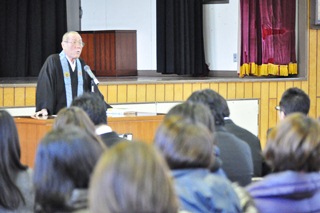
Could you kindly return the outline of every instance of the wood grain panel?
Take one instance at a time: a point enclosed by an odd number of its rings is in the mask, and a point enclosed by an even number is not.
[[[34,87],[26,87],[26,95],[25,106],[35,106],[36,101],[35,100],[36,88]]]
[[[127,88],[128,86],[127,93],[128,93],[127,102],[128,102],[131,103],[129,102],[133,103],[137,102],[137,85],[128,85]]]
[[[218,93],[222,96],[227,99],[227,83],[219,83],[219,89]]]
[[[117,85],[110,85],[108,86],[107,95],[107,102],[110,103],[117,103],[118,92],[117,89]]]
[[[149,102],[156,102],[156,88],[155,84],[148,84],[146,90],[146,101]]]
[[[171,102],[174,101],[174,88],[173,84],[164,84],[165,88],[164,87],[165,91],[164,89],[165,93],[165,100],[163,101],[167,102]]]
[[[261,96],[261,83],[259,82],[254,82],[253,85],[253,98],[255,99],[259,99]]]
[[[156,84],[156,102],[164,102],[165,100],[165,85],[163,84]]]
[[[239,83],[237,81],[236,86],[236,91],[235,91],[236,93],[235,98],[238,99],[243,99],[244,97],[244,84],[243,82]]]
[[[3,106],[6,107],[11,107],[15,106],[14,103],[15,98],[14,95],[15,95],[14,92],[14,88],[6,88],[8,87],[4,88],[3,93],[4,94],[3,99],[4,99],[3,102]]]
[[[276,98],[277,96],[277,82],[270,82],[269,97],[272,98]]]
[[[190,83],[185,83],[183,86],[183,100],[187,100],[190,95],[191,95],[193,91],[192,88],[192,84]]]
[[[253,83],[251,82],[245,82],[244,91],[244,98],[249,99],[253,98]]]
[[[0,107],[3,107],[4,105],[4,90],[1,86],[0,88]]]
[[[138,84],[137,87],[137,101],[138,103],[145,102],[147,101],[146,96],[146,85],[140,84]]]
[[[192,86],[192,92],[197,91],[202,89],[201,84],[202,83],[193,83]]]
[[[261,130],[260,134],[261,142],[261,146],[264,147],[265,145],[266,134],[269,127],[269,113],[270,109],[269,100],[269,92],[268,94],[269,89],[269,85],[270,84],[262,82],[264,83],[261,83],[261,98],[260,107],[261,111],[260,118],[260,130]]]
[[[211,83],[210,86],[211,89],[217,92],[219,91],[219,84],[215,82],[213,83]]]
[[[174,94],[174,101],[184,101],[183,96],[183,84],[179,84],[181,83],[177,84],[174,84],[174,90],[173,88]]]
[[[117,92],[117,102],[120,103],[127,103],[127,85],[118,85]]]
[[[16,87],[14,90],[14,105],[18,107],[21,107],[26,105],[25,101],[26,97],[25,92],[25,87]]]
[[[236,95],[236,85],[235,83],[231,83],[231,82],[227,84],[227,99],[235,99]]]

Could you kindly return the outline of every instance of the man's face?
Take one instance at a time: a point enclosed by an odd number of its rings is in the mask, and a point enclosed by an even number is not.
[[[62,47],[67,57],[72,61],[80,57],[83,46],[81,35],[74,33],[71,34],[70,33],[67,39],[67,40],[62,41]]]

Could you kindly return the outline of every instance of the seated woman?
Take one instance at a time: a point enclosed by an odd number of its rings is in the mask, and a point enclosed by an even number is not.
[[[180,116],[184,118],[190,119],[190,121],[195,123],[199,122],[203,124],[209,129],[212,134],[215,134],[215,122],[214,118],[211,113],[210,109],[205,105],[201,103],[188,102],[184,102],[182,103],[177,105],[171,108],[168,112],[165,117],[176,116]],[[226,175],[222,168],[221,169],[222,162],[220,158],[220,150],[216,145],[216,139],[214,138],[213,142],[212,140],[213,145],[213,149],[212,154],[213,154],[215,159],[210,167],[211,172],[221,176],[226,177]]]
[[[269,132],[266,146],[263,152],[265,158],[273,173],[266,176],[263,179],[248,186],[247,189],[254,199],[257,206],[261,213],[268,212],[277,213],[288,212],[292,213],[299,212],[320,212],[320,157],[320,125],[318,121],[299,113],[295,113],[288,116]]]
[[[101,146],[96,141],[80,128],[72,125],[67,125],[62,128],[58,128],[51,131],[42,139],[37,149],[34,172],[34,177],[33,181],[35,189],[36,212],[68,212],[80,210],[87,210],[87,193],[90,177],[96,163],[102,152]]]
[[[106,148],[106,146],[103,142],[101,138],[96,134],[95,130],[95,126],[87,114],[84,110],[78,107],[72,106],[73,107],[66,108],[62,108],[58,113],[56,118],[55,119],[53,126],[54,129],[59,128],[63,128],[67,125],[74,125],[80,127],[84,131],[98,143],[100,144],[102,148]]]
[[[23,212],[28,213],[34,212],[34,193],[32,181],[32,170],[20,162],[20,146],[18,134],[16,126],[13,118],[8,112],[4,110],[0,110],[0,180],[0,212]]]
[[[225,178],[214,174],[210,172],[209,167],[214,159],[214,155],[212,155],[213,145],[213,135],[203,123],[195,122],[191,122],[187,119],[179,116],[171,116],[165,118],[159,127],[156,133],[154,142],[156,147],[161,151],[172,171],[172,175],[174,179],[175,189],[180,201],[180,209],[192,212],[241,212],[239,200],[229,181]]]
[[[163,213],[178,213],[178,205],[170,177],[168,173],[168,167],[160,154],[150,145],[140,142],[135,142],[129,143],[125,142],[121,142],[114,145],[107,151],[103,154],[96,167],[90,185],[89,199],[90,201],[90,212],[95,213],[102,213],[106,212],[111,213],[133,212],[142,213],[146,212]]]

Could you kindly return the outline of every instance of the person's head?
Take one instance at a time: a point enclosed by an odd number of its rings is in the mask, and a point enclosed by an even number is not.
[[[105,146],[101,139],[95,132],[95,126],[84,110],[78,107],[73,106],[68,108],[66,107],[62,109],[58,112],[57,116],[55,119],[53,126],[54,129],[59,128],[64,128],[64,126],[71,124],[79,127],[84,130],[87,134],[93,138],[104,147],[106,147]]]
[[[159,213],[174,212],[178,212],[178,202],[175,194],[168,167],[160,154],[150,145],[140,142],[132,142],[130,143],[122,142],[115,145],[103,154],[98,162],[93,174],[90,184],[89,196],[90,208],[90,212],[95,213],[100,213],[107,212],[111,213],[126,212],[154,212]]]
[[[36,201],[37,205],[41,206],[44,212],[52,212],[60,210],[65,210],[71,207],[66,203],[69,200],[74,189],[88,189],[90,177],[93,171],[95,165],[102,153],[101,147],[89,136],[77,126],[68,125],[63,128],[54,129],[47,133],[38,146],[36,154],[33,181],[35,189]]]
[[[215,131],[215,122],[210,110],[207,106],[201,103],[186,101],[171,108],[165,116],[166,118],[175,115],[180,116],[185,118],[189,118],[194,123],[198,122],[203,123],[213,134]]]
[[[212,114],[215,120],[215,124],[218,125],[224,125],[224,113],[223,115],[224,107],[224,102],[226,102],[226,100],[218,93],[211,89],[203,89],[205,90],[200,90],[193,92],[187,100],[187,101],[198,102],[202,103],[206,105],[210,108]]]
[[[320,122],[301,113],[291,113],[274,128],[268,133],[267,143],[263,153],[267,163],[273,170],[275,172],[290,170],[301,172],[314,172],[319,171],[320,167]]]
[[[77,97],[72,101],[71,106],[75,106],[83,109],[88,115],[92,121],[95,125],[106,124],[107,122],[106,109],[107,111],[106,106],[104,102],[100,96],[98,94],[94,93],[85,93],[82,95]]]
[[[213,135],[208,128],[199,122],[191,122],[190,119],[179,116],[173,116],[175,115],[165,118],[158,128],[155,135],[154,142],[155,146],[161,151],[171,169],[198,168],[209,168],[212,164],[214,160],[213,149],[213,142],[214,140]]]
[[[69,31],[64,34],[62,38],[62,43],[61,41],[62,48],[68,58],[72,61],[80,57],[84,44],[82,41],[82,39],[79,33],[75,31]]]
[[[306,115],[309,113],[310,105],[310,99],[308,95],[302,90],[298,88],[294,87],[286,90],[283,94],[280,101],[279,105],[280,106],[276,108],[280,111],[280,118],[282,119],[286,116],[292,113],[298,112],[302,113]]]
[[[19,171],[28,169],[27,167],[21,164],[20,159],[20,146],[17,129],[13,117],[5,110],[0,110],[0,186],[1,190],[0,197],[0,206],[12,210],[17,208],[21,202],[25,202],[24,198],[21,193],[19,189],[15,184],[14,178],[15,178],[13,174],[15,174]]]

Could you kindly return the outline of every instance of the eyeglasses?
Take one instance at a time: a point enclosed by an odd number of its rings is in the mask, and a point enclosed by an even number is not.
[[[73,46],[80,45],[78,46],[84,47],[85,45],[85,43],[81,41],[65,41],[63,42],[69,43]]]
[[[280,106],[276,106],[275,109],[278,111],[283,111],[281,107]]]

